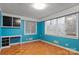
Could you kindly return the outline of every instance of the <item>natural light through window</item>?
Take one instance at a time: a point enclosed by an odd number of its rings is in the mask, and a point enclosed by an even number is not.
[[[37,32],[37,24],[36,26],[37,23],[33,21],[25,21],[24,24],[24,34],[29,35],[38,33]]]

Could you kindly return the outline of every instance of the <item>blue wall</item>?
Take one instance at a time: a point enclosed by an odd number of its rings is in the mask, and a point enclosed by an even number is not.
[[[44,24],[43,26],[44,22],[38,22],[37,25],[38,25],[37,30],[39,39],[42,39],[42,37],[44,34]]]
[[[26,42],[29,41],[29,38],[33,38],[31,39],[36,40],[40,37],[38,37],[38,32],[37,30],[37,34],[33,35],[24,35],[24,21],[25,20],[21,19],[21,27],[20,28],[16,28],[6,27],[8,28],[4,27],[0,27],[0,37],[3,36],[11,36],[22,35],[22,42]],[[2,18],[2,14],[0,12],[0,22],[1,20],[2,22],[1,16]],[[15,42],[14,43],[16,42],[13,40],[12,39],[11,43]],[[1,22],[0,23],[1,25]],[[38,24],[37,25],[38,27]],[[0,38],[0,40],[1,40],[1,39]],[[19,41],[19,40],[18,39],[18,41]]]
[[[39,30],[41,32],[39,32],[41,36],[42,34],[41,39],[49,42],[54,43],[54,41],[60,42],[58,44],[58,45],[69,48],[75,50],[79,51],[79,39],[73,39],[60,37],[48,35],[43,34],[45,33],[44,29],[45,31],[45,22],[40,22],[39,25]],[[68,44],[68,46],[64,45],[67,44]]]
[[[4,28],[3,26],[1,35],[4,36],[10,36],[14,35],[12,36],[18,35],[22,35],[22,40],[23,42],[28,41],[30,41],[27,39],[32,38],[33,40],[38,39],[38,35],[37,34],[33,35],[24,35],[24,20],[22,20],[21,23],[21,27],[19,28]]]
[[[22,35],[22,42],[26,42],[30,40],[27,39],[32,38],[33,38],[33,40],[41,39],[47,41],[52,42],[50,43],[55,43],[52,41],[58,41],[59,42],[58,45],[66,47],[79,51],[79,40],[67,38],[60,37],[47,35],[44,34],[45,30],[44,32],[45,27],[45,23],[43,22],[37,22],[37,34],[33,35],[24,35],[24,21],[22,19],[21,23],[21,27],[19,28],[6,28],[0,27],[0,36],[9,36],[14,35],[12,36],[17,35]],[[0,21],[1,19],[1,12],[0,14]],[[67,46],[65,46],[65,44],[70,44]],[[15,42],[16,41],[11,41],[11,43]],[[1,25],[1,21],[0,23]]]

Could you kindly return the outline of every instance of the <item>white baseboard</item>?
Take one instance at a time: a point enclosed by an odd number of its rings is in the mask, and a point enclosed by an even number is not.
[[[43,40],[40,40],[40,41],[53,45],[57,46],[64,49],[68,50],[72,52],[77,53],[79,54],[79,51],[73,50],[69,48],[64,47],[53,43]]]
[[[19,43],[10,44],[10,45],[14,45],[19,44],[28,43],[37,41],[41,41],[49,44],[57,46],[64,49],[68,50],[72,52],[77,53],[79,54],[79,51],[73,50],[72,49],[61,46],[50,42],[44,40],[38,39],[39,40],[35,40],[27,41]],[[7,47],[3,47],[0,49],[11,47],[9,46],[5,46]]]
[[[12,45],[21,44],[19,43],[11,43],[13,44],[9,44]]]
[[[57,46],[64,49],[68,50],[72,52],[77,53],[79,54],[79,51],[73,50],[72,49],[61,46],[50,42],[44,40],[38,39],[39,40],[35,40],[24,42],[21,43],[28,43],[37,41],[41,41],[49,44]]]
[[[34,40],[28,41],[17,43],[13,43],[8,46],[2,47],[0,49],[8,48],[12,45],[15,45],[24,43],[28,43],[32,42],[39,41],[39,38],[38,40]]]
[[[38,40],[34,40],[22,42],[23,43],[28,43],[37,41],[41,41],[39,39]]]
[[[1,49],[8,48],[11,46],[4,46],[6,47],[1,47]]]

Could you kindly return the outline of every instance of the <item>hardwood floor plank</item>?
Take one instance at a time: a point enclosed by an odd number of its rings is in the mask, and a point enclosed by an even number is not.
[[[37,42],[25,43],[24,43],[20,45],[21,44],[13,45],[9,48],[2,49],[1,51],[1,55],[78,55],[78,54],[64,49],[50,44],[44,43],[46,42],[36,41]]]

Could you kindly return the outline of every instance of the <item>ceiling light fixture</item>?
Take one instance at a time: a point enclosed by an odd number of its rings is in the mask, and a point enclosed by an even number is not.
[[[34,3],[33,6],[33,8],[40,10],[41,10],[46,8],[46,4],[40,3]]]

